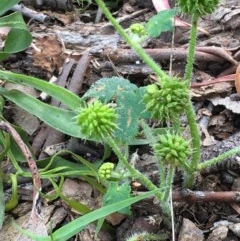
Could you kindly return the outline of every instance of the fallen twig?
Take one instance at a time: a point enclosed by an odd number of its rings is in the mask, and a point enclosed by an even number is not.
[[[33,19],[39,22],[44,23],[50,23],[51,18],[48,16],[44,14],[40,13],[39,14],[36,10],[35,12],[34,10],[24,6],[25,5],[19,4],[14,5],[11,9],[13,11],[18,11],[20,12],[25,16],[31,19]]]
[[[184,48],[180,48],[168,49],[162,48],[164,49],[145,49],[145,50],[154,60],[158,61],[165,60],[169,60],[171,55],[173,55],[174,60],[186,60],[188,54],[188,50]],[[110,58],[112,62],[117,63],[124,63],[135,62],[139,60],[139,57],[133,50],[129,49],[119,49],[105,48],[104,53],[103,53],[105,57]],[[220,62],[224,60],[223,58],[213,54],[200,51],[196,51],[195,54],[195,60],[200,61],[207,61]]]
[[[202,83],[193,83],[191,84],[191,88],[197,88],[210,85],[222,82],[231,82],[235,81],[235,74],[230,74],[232,75],[229,75],[217,78],[213,80],[201,82]]]
[[[240,201],[240,192],[236,191],[221,191],[217,192],[211,191],[193,191],[189,189],[183,189],[182,191],[178,192],[173,192],[172,197],[173,201],[176,202],[182,201],[191,202],[200,202],[198,201],[205,202],[232,202],[239,203]]]

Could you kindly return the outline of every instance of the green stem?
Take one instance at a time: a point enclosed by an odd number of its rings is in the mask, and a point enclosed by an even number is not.
[[[136,178],[137,179],[149,190],[156,190],[157,188],[147,177],[137,170],[132,166],[130,164],[128,161],[121,152],[118,146],[112,137],[108,135],[108,136],[105,137],[105,140],[107,143],[112,149],[117,156],[120,162],[124,165],[131,175],[132,178]],[[171,227],[170,216],[170,210],[168,202],[162,202],[164,195],[165,190],[163,190],[163,193],[159,192],[156,192],[155,196],[156,196],[160,203],[163,214],[165,217],[165,223]]]
[[[201,145],[200,140],[200,136],[197,123],[196,120],[196,115],[194,110],[190,99],[189,98],[188,104],[188,108],[186,109],[186,113],[189,125],[192,141],[192,150],[193,150],[191,163],[190,164],[190,170],[186,170],[186,178],[185,183],[187,187],[191,187],[194,185],[195,173],[195,172],[200,160],[201,152],[200,154],[201,148],[200,150]]]
[[[230,157],[239,153],[240,153],[240,147],[237,147],[224,153],[215,158],[208,160],[199,164],[198,163],[197,170],[201,170],[208,167],[212,165],[214,165],[221,161]]]
[[[138,43],[134,42],[116,20],[111,14],[110,12],[102,0],[96,0],[96,2],[108,19],[113,25],[114,27],[123,38],[128,44],[129,46],[133,48],[136,52],[149,67],[161,78],[162,78],[168,75],[159,67],[159,66],[143,49]]]
[[[173,180],[175,171],[175,168],[170,166],[167,172],[166,183],[167,190],[166,190],[164,194],[164,199],[162,200],[166,202],[169,201],[170,190],[172,189]]]
[[[187,61],[187,65],[186,66],[184,79],[187,81],[189,86],[190,86],[192,71],[193,71],[193,67],[195,56],[195,48],[196,44],[197,30],[198,17],[200,17],[196,14],[193,14],[192,19],[192,25],[191,29],[189,45],[189,49]]]
[[[188,106],[188,107],[186,111],[186,115],[188,120],[192,141],[192,150],[193,148],[192,160],[190,166],[190,170],[186,170],[186,176],[185,183],[187,187],[191,187],[194,185],[195,173],[197,167],[200,160],[200,135],[198,130],[198,126],[196,120],[196,115],[190,98],[189,97]],[[190,86],[191,81],[191,77],[193,69],[194,60],[195,56],[195,52],[196,40],[197,32],[198,14],[193,14],[192,19],[191,35],[189,43],[189,49],[187,62],[184,79],[186,80],[189,86]]]
[[[17,175],[13,174],[10,174],[10,176],[12,183],[12,195],[10,200],[6,203],[5,208],[6,211],[9,211],[16,207],[18,203],[18,190],[17,179]]]
[[[162,188],[166,187],[165,174],[166,167],[163,161],[161,161],[161,158],[156,155],[155,145],[156,141],[152,133],[152,130],[144,120],[141,120],[141,123],[145,137],[149,140],[152,147],[154,151],[155,155],[157,159],[158,168],[159,172],[159,180],[160,188]]]
[[[106,136],[106,138],[105,140],[112,149],[117,156],[118,158],[121,162],[127,169],[131,175],[132,178],[136,178],[149,190],[156,190],[157,188],[157,186],[156,186],[146,177],[132,166],[131,165],[121,152],[119,148],[111,136]],[[162,193],[156,193],[156,195],[160,202],[161,201],[163,196]]]

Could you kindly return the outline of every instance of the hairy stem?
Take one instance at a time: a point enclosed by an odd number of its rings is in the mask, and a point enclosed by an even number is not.
[[[186,174],[185,185],[190,188],[194,185],[195,173],[195,172],[200,160],[200,158],[201,152],[200,154],[201,148],[200,150],[201,145],[200,140],[200,136],[197,123],[196,120],[196,115],[191,102],[190,97],[189,99],[188,108],[186,109],[186,113],[190,129],[190,131],[192,139],[192,150],[193,150],[191,163],[190,164],[190,169],[188,170],[186,170]]]
[[[153,138],[152,130],[144,120],[142,120],[141,123],[145,137],[149,140],[152,147],[154,151],[155,155],[157,159],[158,168],[159,172],[159,180],[160,188],[162,188],[166,187],[166,183],[165,174],[166,167],[163,161],[159,160],[162,158],[159,158],[156,154],[155,145],[156,141],[154,137]]]
[[[189,87],[190,85],[191,79],[193,67],[195,55],[195,50],[196,42],[197,30],[198,16],[197,14],[193,14],[192,19],[192,24],[190,36],[189,47],[187,62],[186,68],[185,71],[184,79],[187,80]]]
[[[175,168],[170,166],[168,170],[167,171],[166,183],[167,189],[165,193],[164,194],[164,200],[162,201],[166,202],[169,201],[170,192],[172,188],[173,179],[174,179]]]
[[[107,136],[105,140],[112,149],[117,156],[120,161],[127,169],[131,175],[132,178],[136,178],[149,190],[156,190],[157,188],[150,180],[137,170],[131,165],[121,152],[119,148],[111,136]],[[156,195],[160,202],[161,201],[163,196],[162,193],[156,193]]]
[[[200,158],[200,137],[196,120],[196,115],[190,98],[189,97],[188,106],[188,107],[186,111],[186,115],[188,120],[192,141],[192,147],[193,151],[192,160],[190,166],[190,170],[186,170],[186,176],[185,185],[188,187],[192,187],[194,184],[195,172],[199,162]],[[193,68],[195,53],[197,30],[198,15],[193,13],[192,20],[191,35],[189,45],[189,50],[187,62],[184,79],[186,80],[189,86],[190,86]]]
[[[239,153],[240,153],[240,147],[237,147],[224,153],[215,158],[208,160],[199,164],[198,163],[197,170],[201,170],[212,165],[214,165],[221,161]]]
[[[113,25],[114,27],[123,38],[128,44],[129,46],[133,48],[136,52],[149,67],[161,78],[165,77],[167,75],[159,66],[143,49],[138,43],[134,42],[120,25],[112,15],[102,0],[96,0],[96,2],[108,19]]]
[[[121,152],[118,146],[111,136],[107,136],[106,135],[105,140],[107,143],[112,149],[117,156],[120,162],[124,165],[131,175],[132,178],[136,178],[137,179],[149,190],[156,190],[157,188],[151,181],[150,179],[149,179],[144,175],[133,167],[128,161]],[[164,194],[166,190],[162,190],[162,192],[156,192],[155,196],[156,196],[159,201],[163,214],[165,217],[165,223],[171,227],[170,216],[170,210],[169,203],[167,202],[162,202],[163,198],[165,194]]]

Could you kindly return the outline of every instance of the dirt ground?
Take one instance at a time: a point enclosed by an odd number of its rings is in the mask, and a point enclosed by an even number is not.
[[[148,67],[141,63],[136,55],[124,42],[103,16],[98,17],[100,13],[94,3],[81,12],[86,3],[80,7],[75,3],[71,5],[61,4],[57,6],[56,1],[49,1],[49,5],[36,5],[35,1],[31,2],[32,6],[26,1],[22,1],[27,5],[34,8],[40,14],[46,14],[43,22],[25,17],[33,37],[35,47],[11,56],[0,64],[0,68],[52,81],[67,88],[80,96],[84,94],[92,84],[102,77],[122,76],[138,86],[144,86],[154,81],[154,74]],[[198,32],[196,54],[191,90],[201,135],[202,151],[202,161],[215,157],[219,154],[240,145],[240,101],[233,101],[229,98],[231,94],[236,93],[234,82],[236,70],[240,59],[240,3],[236,0],[222,1],[218,9],[212,14],[200,19]],[[183,241],[202,240],[213,241],[217,240],[232,241],[240,240],[240,207],[237,202],[231,202],[226,197],[228,192],[240,190],[240,180],[239,176],[240,164],[240,157],[235,156],[218,165],[203,171],[197,178],[194,191],[222,192],[218,201],[185,199],[181,197],[173,197],[175,240]],[[26,131],[35,156],[40,160],[52,155],[59,150],[66,148],[75,153],[87,158],[93,162],[103,156],[103,147],[87,141],[76,140],[54,130],[9,102],[4,114],[7,120],[22,127]],[[166,240],[172,240],[172,233],[162,222],[161,210],[152,198],[140,202],[132,206],[132,216],[126,216],[114,214],[106,220],[111,230],[104,230],[99,233],[98,237],[94,237],[95,227],[93,223],[71,240],[94,241],[123,241],[134,232],[145,231],[153,233],[165,233],[170,237]],[[159,38],[147,40],[143,45],[146,50],[168,73],[170,66],[170,59],[172,55],[172,74],[182,77],[185,69],[190,27],[185,26],[175,28],[174,33],[163,33]],[[132,23],[146,21],[157,12],[149,0],[127,0],[122,3],[116,4],[111,10],[124,28],[128,28]],[[63,192],[65,196],[94,208],[100,207],[101,202],[93,187],[82,179],[66,178],[63,185]],[[58,227],[80,215],[61,200],[51,201],[45,199],[43,205],[44,221],[49,229],[49,219],[53,220],[53,227]],[[15,209],[6,214],[6,221],[11,215],[21,223],[25,223],[31,210],[32,199],[31,178],[21,178],[18,182],[19,204]],[[136,167],[157,183],[156,163],[148,146],[131,146],[132,154],[138,149],[140,160]],[[19,240],[8,222],[0,231],[0,240]],[[6,83],[5,88],[20,88],[38,98],[45,98],[43,94],[31,88],[16,86]],[[181,191],[182,177],[180,171],[175,178],[173,191]],[[50,181],[43,182],[43,193],[51,193],[53,190]],[[46,97],[45,101],[55,106],[62,104]],[[11,194],[11,188],[6,183],[5,194]],[[6,172],[11,172],[11,167],[9,163],[4,166]],[[190,23],[190,19],[186,16],[180,16],[182,20]],[[146,191],[141,185],[137,191]],[[182,124],[186,121],[183,116]]]

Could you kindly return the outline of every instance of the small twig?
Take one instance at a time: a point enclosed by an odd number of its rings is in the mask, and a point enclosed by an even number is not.
[[[76,94],[79,94],[82,88],[83,80],[84,82],[84,77],[86,73],[86,71],[89,65],[91,58],[91,57],[88,52],[85,52],[80,59],[77,64],[75,70],[68,86],[68,90]]]
[[[240,203],[240,192],[238,191],[221,191],[217,192],[213,191],[193,191],[189,189],[184,189],[180,191],[172,191],[172,201],[175,202],[193,202],[191,203],[198,202],[217,202],[236,203]],[[135,195],[139,195],[143,193],[144,192],[134,192]],[[153,201],[154,203],[155,197],[151,197],[147,199]]]
[[[235,74],[231,74],[233,75],[229,75],[221,77],[215,79],[210,81],[206,81],[199,83],[193,83],[191,84],[191,88],[197,88],[210,85],[222,82],[231,82],[235,81]]]
[[[235,65],[238,65],[238,62],[234,59],[233,58],[229,53],[228,51],[227,51],[223,48],[221,47],[209,46],[207,47],[196,47],[196,51],[199,51],[211,54],[213,54],[222,58],[223,59],[224,59]]]
[[[235,202],[239,203],[240,201],[240,192],[236,191],[222,191],[217,192],[211,191],[193,191],[189,189],[183,189],[182,191],[178,192],[173,192],[172,197],[174,202],[186,201],[187,202],[200,202],[198,201],[205,202]]]
[[[100,7],[98,7],[97,13],[95,19],[95,24],[100,22],[103,15],[103,13]]]
[[[187,60],[188,50],[183,48],[175,48],[173,49],[145,49],[146,53],[150,55],[155,61],[168,60],[169,60],[171,55],[173,55],[174,60]],[[130,49],[122,49],[118,48],[117,50],[115,49],[109,48],[105,48],[104,52],[104,56],[107,57],[107,56],[115,63],[124,63],[135,62],[141,58],[132,50]],[[220,62],[224,60],[220,57],[214,54],[207,53],[199,51],[195,51],[195,60],[200,61],[202,61],[207,62],[205,61]]]
[[[46,14],[39,13],[31,9],[20,4],[18,4],[14,5],[11,9],[13,11],[18,11],[20,12],[27,17],[31,19],[33,19],[39,22],[44,23],[50,23],[50,19],[51,20],[49,16],[45,15]]]

